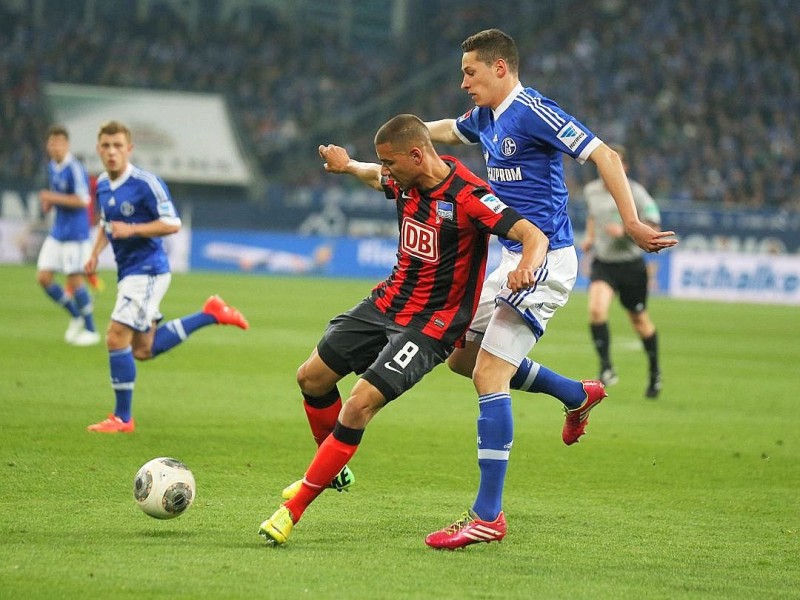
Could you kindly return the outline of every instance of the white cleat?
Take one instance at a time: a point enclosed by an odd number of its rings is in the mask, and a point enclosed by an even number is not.
[[[68,327],[64,335],[65,342],[72,344],[77,336],[84,330],[84,319],[81,317],[75,317],[70,320]]]
[[[83,347],[95,345],[99,343],[101,338],[99,333],[90,331],[83,329],[74,337],[72,343],[73,345]]]

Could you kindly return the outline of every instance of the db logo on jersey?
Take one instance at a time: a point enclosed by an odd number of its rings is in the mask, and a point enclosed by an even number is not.
[[[403,250],[415,257],[427,262],[438,262],[439,256],[438,230],[426,224],[418,222],[408,218],[405,218],[402,225],[401,238],[401,246]]]

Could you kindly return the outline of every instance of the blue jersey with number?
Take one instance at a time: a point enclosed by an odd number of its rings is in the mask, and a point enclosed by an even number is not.
[[[485,107],[477,107],[456,119],[455,132],[464,143],[481,143],[487,167],[487,180],[499,198],[541,229],[548,237],[551,250],[573,245],[573,230],[567,211],[568,192],[564,176],[562,155],[566,154],[583,163],[601,142],[587,127],[565,112],[553,101],[544,97],[535,90],[518,85],[496,110]],[[500,242],[511,250],[521,251],[521,243],[500,238]]]
[[[88,175],[82,164],[68,152],[61,164],[51,160],[48,164],[48,170],[49,190],[63,194],[79,196],[84,202],[84,206],[75,208],[54,204],[55,218],[49,234],[58,241],[84,241],[88,239],[90,229],[88,208],[90,197]]]
[[[161,220],[174,224],[180,224],[180,220],[166,185],[158,176],[130,164],[125,172],[115,180],[110,180],[108,174],[104,173],[98,178],[97,189],[97,198],[105,233],[110,241],[118,269],[118,279],[131,275],[140,274],[155,275],[169,272],[170,268],[167,255],[163,247],[162,239],[158,237],[142,237],[136,236],[124,239],[113,239],[110,234],[111,229],[109,223],[114,220],[134,224]]]

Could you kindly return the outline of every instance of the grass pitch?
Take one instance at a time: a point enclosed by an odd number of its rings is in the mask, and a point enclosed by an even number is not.
[[[373,420],[352,463],[358,481],[348,495],[328,491],[312,505],[284,547],[266,548],[256,529],[280,504],[280,489],[303,473],[314,450],[293,375],[319,338],[329,318],[363,298],[373,282],[200,274],[176,275],[162,307],[167,319],[194,312],[211,293],[219,293],[249,316],[251,331],[212,326],[197,332],[181,347],[139,367],[134,403],[137,431],[131,436],[88,434],[84,427],[104,417],[113,407],[105,348],[72,348],[61,341],[68,319],[37,287],[33,267],[3,267],[0,301],[0,597],[5,598],[573,598],[800,598],[800,419],[797,408],[800,318],[797,308],[652,300],[651,312],[660,332],[665,389],[657,401],[644,400],[646,360],[625,316],[616,306],[612,318],[612,349],[621,381],[592,416],[587,435],[573,448],[559,441],[563,419],[557,402],[549,397],[514,393],[515,438],[504,501],[510,532],[502,544],[478,545],[456,552],[436,552],[424,546],[423,536],[455,519],[473,501],[478,479],[475,444],[476,401],[471,384],[440,367]],[[138,468],[150,458],[175,455],[192,467],[199,488],[195,505],[179,519],[161,522],[145,516],[134,503],[131,484]],[[533,357],[574,379],[596,376],[597,364],[587,331],[585,295],[576,291],[568,306],[558,313]],[[114,300],[113,275],[106,273],[107,291],[96,296],[96,314],[103,330]],[[355,381],[348,377],[340,387],[345,394]]]

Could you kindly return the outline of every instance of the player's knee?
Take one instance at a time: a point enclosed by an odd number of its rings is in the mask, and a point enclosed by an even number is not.
[[[483,365],[477,364],[472,373],[472,378],[475,389],[480,394],[496,391],[508,386],[508,381],[503,382],[502,377],[498,377],[497,371],[489,365],[485,364]]]
[[[53,280],[53,275],[48,272],[37,272],[37,280],[40,285],[45,288],[52,284]]]
[[[340,416],[340,420],[345,426],[357,429],[364,429],[368,423],[382,407],[385,403],[367,395],[353,395],[345,402]]]
[[[324,395],[331,391],[336,382],[327,377],[322,376],[309,367],[308,361],[298,368],[296,375],[296,381],[298,386],[302,393],[314,397],[319,397]]]
[[[461,357],[451,355],[447,360],[447,367],[453,372],[468,378],[472,378],[472,373],[473,365],[471,361],[466,361]]]
[[[314,385],[309,373],[306,363],[305,363],[299,367],[296,373],[296,381],[298,386],[302,392],[311,396],[315,396],[319,395],[319,390],[316,390],[317,386]]]
[[[134,347],[132,353],[135,359],[141,361],[149,360],[153,357],[152,348],[148,347]]]
[[[607,321],[607,310],[597,305],[590,303],[588,311],[589,315],[589,319],[592,324],[599,324],[603,323]]]
[[[460,375],[468,378],[472,378],[474,368],[476,363],[476,359],[480,346],[480,340],[467,342],[465,347],[456,349],[447,359],[447,365],[450,370]]]

